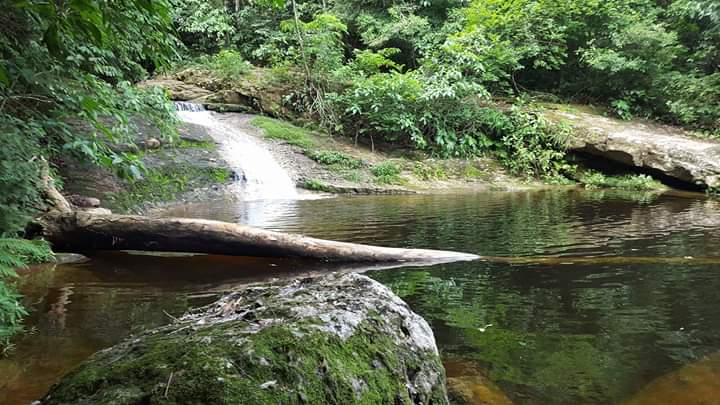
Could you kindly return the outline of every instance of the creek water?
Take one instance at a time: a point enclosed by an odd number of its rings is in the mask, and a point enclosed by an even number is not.
[[[242,222],[250,225],[338,240],[393,246],[458,250],[493,257],[482,261],[380,270],[366,273],[392,289],[431,324],[444,360],[471,363],[515,402],[531,404],[619,403],[631,397],[655,380],[720,350],[720,202],[700,195],[654,194],[603,191],[553,190],[529,192],[415,196],[375,196],[289,201],[217,201],[168,209],[163,215],[192,216]],[[21,289],[31,313],[27,323],[36,332],[19,340],[14,354],[0,362],[0,404],[24,403],[42,396],[58,378],[96,350],[111,345],[133,333],[168,322],[189,308],[211,302],[223,292],[245,282],[333,269],[297,260],[169,255],[142,256],[123,253],[99,253],[86,264],[38,267],[22,272]],[[681,389],[720,379],[720,366],[701,375],[693,374],[700,384],[679,383]],[[693,392],[686,392],[688,402],[699,400]],[[720,398],[718,391],[707,398]]]

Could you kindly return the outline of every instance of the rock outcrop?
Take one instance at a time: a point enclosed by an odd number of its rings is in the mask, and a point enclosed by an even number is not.
[[[173,403],[254,404],[386,403],[399,404],[447,404],[445,377],[430,326],[386,287],[364,276],[356,274],[332,275],[282,283],[248,286],[206,307],[192,312],[170,325],[149,331],[96,354],[56,384],[41,402],[47,404],[85,403],[106,404]]]
[[[575,130],[569,145],[570,150],[583,152],[626,165],[658,171],[675,180],[704,188],[720,188],[720,142],[696,138],[678,128],[637,121],[628,122],[583,112],[551,111],[550,116],[571,124]]]
[[[164,89],[168,92],[171,99],[178,101],[188,101],[198,99],[212,94],[212,92],[196,85],[184,83],[183,81],[172,79],[156,79],[144,81],[138,85],[141,87],[152,87],[150,86],[160,87]]]
[[[265,69],[254,67],[239,80],[232,80],[219,77],[210,70],[191,68],[180,71],[170,76],[144,81],[138,85],[144,87],[154,86],[164,88],[174,101],[187,101],[204,105],[207,109],[225,112],[258,112],[277,117],[293,117],[297,114],[286,107],[283,98],[292,92],[292,87],[288,82],[280,83],[270,74]]]

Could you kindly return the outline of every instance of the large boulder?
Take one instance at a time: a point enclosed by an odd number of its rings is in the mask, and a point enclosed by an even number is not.
[[[679,128],[667,126],[641,121],[622,121],[587,112],[575,111],[551,111],[549,115],[572,125],[575,131],[569,145],[570,150],[583,152],[626,165],[655,170],[673,179],[705,188],[720,188],[720,143],[695,137]]]
[[[364,276],[356,274],[332,275],[273,284],[248,286],[204,308],[191,312],[173,324],[149,331],[97,353],[55,385],[41,402],[47,404],[143,404],[147,403],[248,404],[316,404],[329,403],[447,404],[445,377],[430,326],[386,287]]]

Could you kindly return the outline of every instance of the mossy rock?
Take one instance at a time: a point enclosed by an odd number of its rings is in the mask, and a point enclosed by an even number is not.
[[[153,330],[97,353],[55,385],[42,402],[46,404],[149,404],[156,403],[209,404],[447,404],[445,375],[429,325],[386,287],[364,276],[352,274],[303,279],[287,283],[250,286],[229,295],[209,306],[192,312],[173,324]]]

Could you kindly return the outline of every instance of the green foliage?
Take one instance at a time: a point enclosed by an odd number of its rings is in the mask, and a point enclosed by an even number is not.
[[[441,180],[447,178],[447,174],[444,169],[441,165],[430,162],[416,162],[413,167],[413,174],[419,179],[427,181],[434,180]]]
[[[17,278],[16,269],[24,267],[29,264],[54,261],[54,257],[47,243],[43,241],[34,241],[6,238],[0,238],[0,354],[5,354],[12,349],[10,338],[23,330],[22,319],[28,314],[19,301],[22,296],[16,292],[13,279]]]
[[[564,152],[565,144],[570,133],[570,128],[551,123],[540,113],[521,106],[512,106],[509,111],[501,113],[493,109],[485,109],[478,117],[481,123],[495,139],[500,139],[495,152],[503,163],[514,173],[530,177],[535,176],[554,176],[566,169],[568,165],[564,160]]]
[[[631,107],[629,103],[625,100],[616,100],[611,103],[615,114],[624,120],[628,120],[632,119]]]
[[[375,177],[375,182],[379,184],[404,184],[404,179],[400,175],[402,171],[401,166],[397,163],[393,161],[386,161],[372,167],[371,172]]]
[[[236,33],[233,17],[222,1],[192,0],[172,0],[172,18],[182,41],[191,49],[195,51],[214,52],[229,46],[233,37]]]
[[[716,3],[705,0],[678,0],[666,2],[623,0],[596,1],[592,0],[521,0],[510,2],[499,0],[476,0],[466,11],[468,26],[461,35],[478,32],[492,39],[501,54],[511,55],[517,62],[515,66],[506,63],[506,76],[510,77],[515,91],[525,88],[549,91],[584,101],[597,101],[611,105],[622,118],[627,119],[632,114],[650,115],[673,122],[717,131],[720,110],[714,102],[720,95],[717,79],[711,77],[717,73],[720,60],[720,14]]]
[[[330,166],[335,166],[347,169],[355,169],[363,167],[364,163],[360,160],[347,155],[341,152],[325,150],[320,150],[318,151],[314,151],[307,153],[308,157],[319,163]]]
[[[217,53],[210,55],[202,55],[178,66],[174,69],[191,67],[198,69],[209,70],[215,76],[223,80],[234,82],[242,80],[244,75],[250,70],[250,65],[242,56],[238,51],[232,50],[222,50]]]
[[[16,234],[22,230],[25,220],[41,203],[36,189],[40,173],[37,161],[40,156],[51,159],[62,153],[72,153],[86,160],[110,167],[129,177],[140,177],[143,169],[130,155],[113,152],[110,143],[132,143],[135,118],[139,116],[157,126],[166,137],[174,136],[174,109],[160,90],[139,90],[129,82],[141,79],[174,56],[177,43],[168,33],[170,23],[169,6],[165,1],[130,0],[117,7],[103,0],[55,3],[32,0],[7,4],[0,21],[0,125],[3,135],[0,157],[0,219],[0,234]]]
[[[257,117],[252,120],[251,123],[256,126],[264,129],[265,137],[272,139],[282,140],[291,145],[297,146],[304,149],[309,149],[313,147],[315,143],[310,132],[306,130],[283,121],[265,117]]]
[[[666,189],[667,187],[652,178],[651,176],[642,174],[635,175],[613,176],[608,176],[596,171],[588,170],[580,174],[579,182],[589,189],[596,188],[613,188],[627,190],[645,191]]]

